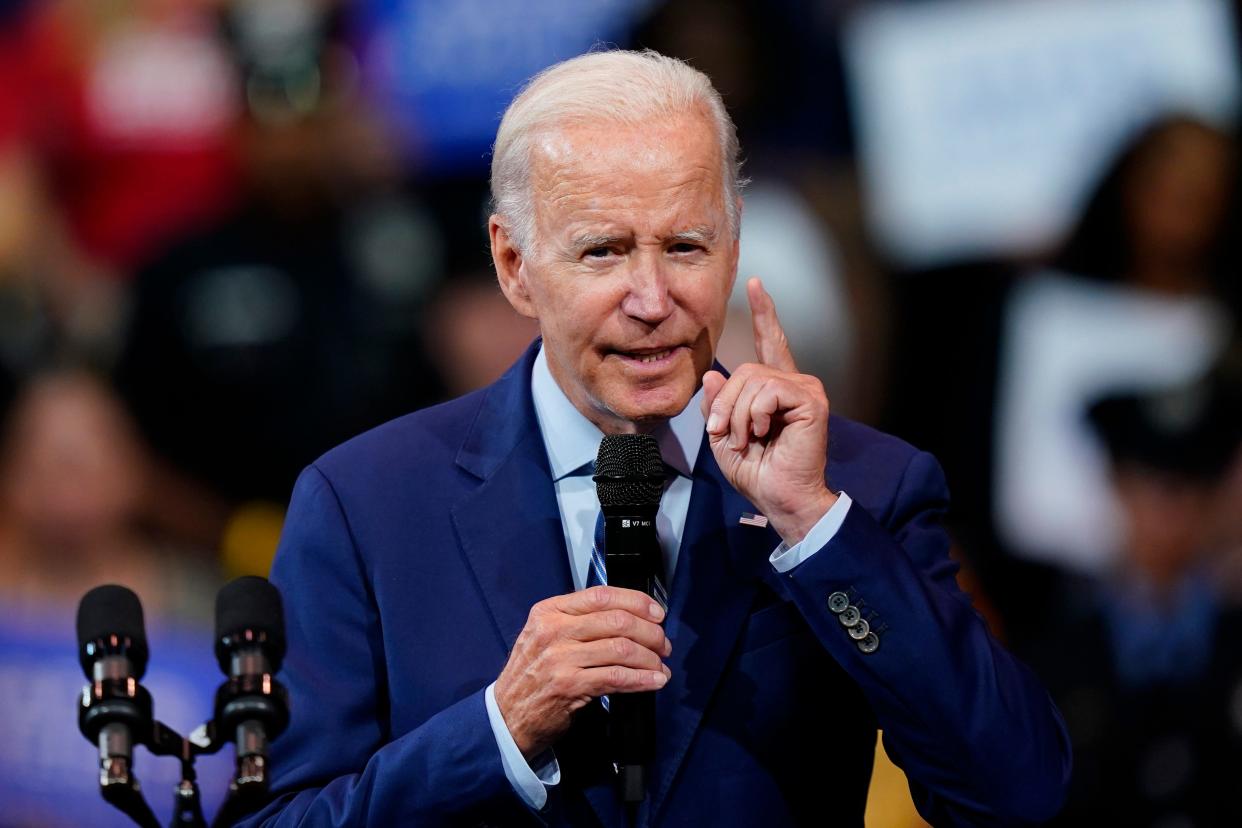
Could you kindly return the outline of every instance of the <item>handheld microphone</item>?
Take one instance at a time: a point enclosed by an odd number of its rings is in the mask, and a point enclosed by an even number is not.
[[[657,441],[648,434],[605,435],[600,444],[594,479],[605,522],[605,545],[604,554],[608,584],[641,591],[655,598],[663,562],[656,529],[656,516],[663,491],[664,469]],[[615,694],[609,698],[609,739],[624,801],[631,803],[641,802],[645,792],[645,767],[655,756],[655,692],[639,693]]]
[[[99,784],[103,797],[143,825],[157,824],[141,795],[141,787],[133,771],[134,745],[150,743],[154,724],[152,699],[149,693],[139,682],[145,673],[149,654],[141,604],[134,592],[120,585],[104,585],[91,589],[80,601],[76,621],[80,665],[90,682],[83,690],[79,706],[79,728],[86,739],[98,747],[100,768]]]
[[[278,590],[263,577],[245,576],[226,584],[216,596],[216,654],[220,667],[229,679],[216,691],[214,724],[222,739],[236,744],[236,772],[231,788],[232,793],[246,798],[266,793],[268,786],[268,743],[282,733],[289,721],[288,693],[273,676],[279,670],[286,648],[282,601]]]

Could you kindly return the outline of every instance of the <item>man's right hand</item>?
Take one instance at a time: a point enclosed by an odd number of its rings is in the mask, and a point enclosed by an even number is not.
[[[525,625],[494,688],[495,701],[518,748],[528,760],[550,747],[570,726],[573,714],[599,696],[617,693],[649,691],[663,687],[672,673],[661,660],[672,652],[661,625],[665,611],[645,593],[616,587],[600,586],[543,600],[532,607]]]

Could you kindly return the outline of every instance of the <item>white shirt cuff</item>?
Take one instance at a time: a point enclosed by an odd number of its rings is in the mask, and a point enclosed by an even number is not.
[[[791,547],[782,542],[770,556],[769,561],[777,572],[783,574],[787,573],[812,556],[830,542],[843,524],[853,500],[844,492],[840,492],[836,502],[810,530],[800,542]]]
[[[549,749],[539,757],[537,767],[532,769],[517,746],[494,699],[494,682],[485,689],[485,704],[490,724],[498,746],[505,775],[514,790],[527,805],[538,812],[547,802],[547,787],[558,784],[561,776],[558,762],[553,751]]]

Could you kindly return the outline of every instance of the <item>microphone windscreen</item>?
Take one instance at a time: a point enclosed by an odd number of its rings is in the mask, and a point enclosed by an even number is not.
[[[124,586],[110,584],[93,588],[84,595],[79,604],[76,621],[80,660],[87,677],[92,678],[92,664],[100,655],[111,654],[126,655],[130,660],[134,678],[142,679],[148,659],[148,651],[142,606],[136,594]],[[116,643],[105,645],[106,653],[95,649],[95,643],[101,640],[112,642],[114,638]]]
[[[663,492],[664,468],[658,443],[653,436],[645,434],[605,435],[599,446],[594,477],[599,501],[602,507],[622,506],[657,507]]]
[[[272,665],[273,672],[278,670],[286,649],[283,605],[279,591],[267,579],[256,576],[242,576],[226,584],[218,593],[215,606],[217,653],[223,672],[229,673],[228,654],[222,643],[224,638],[237,636],[249,631],[256,635],[251,639],[262,647]]]

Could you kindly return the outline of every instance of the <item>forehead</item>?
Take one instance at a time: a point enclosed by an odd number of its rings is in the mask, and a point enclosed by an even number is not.
[[[634,233],[655,232],[680,223],[717,224],[723,221],[724,191],[720,148],[710,121],[704,116],[692,114],[670,118],[655,118],[636,124],[605,123],[571,124],[539,134],[532,148],[532,184],[537,220],[543,230],[555,233],[575,229],[565,225],[630,224]]]

